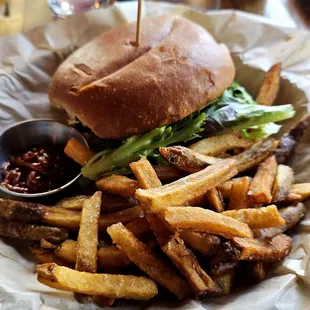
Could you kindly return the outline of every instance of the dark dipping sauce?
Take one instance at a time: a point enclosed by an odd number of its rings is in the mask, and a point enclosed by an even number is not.
[[[49,191],[61,187],[74,178],[78,174],[80,167],[65,154],[63,147],[49,146],[38,146],[40,147],[35,147],[21,154],[11,157],[10,160],[2,165],[2,180],[1,185],[11,191],[21,193],[40,193]]]

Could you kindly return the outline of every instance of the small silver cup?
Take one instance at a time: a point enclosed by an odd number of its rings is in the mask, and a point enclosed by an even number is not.
[[[7,162],[10,156],[18,154],[39,145],[48,145],[63,146],[64,148],[70,138],[75,138],[82,143],[88,146],[87,142],[83,136],[83,135],[73,128],[58,121],[46,119],[35,119],[18,123],[4,130],[0,135],[0,164]],[[27,198],[41,197],[57,193],[70,185],[78,179],[81,174],[78,170],[75,177],[67,183],[56,189],[45,192],[29,194],[27,193],[20,193],[14,192],[0,185],[0,191],[1,191],[12,196]],[[2,180],[2,173],[0,177],[0,183]]]

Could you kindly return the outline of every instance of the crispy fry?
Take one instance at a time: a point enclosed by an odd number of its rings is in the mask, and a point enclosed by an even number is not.
[[[230,294],[231,290],[233,286],[234,278],[235,278],[236,270],[234,269],[232,269],[224,273],[213,278],[215,285],[216,288],[214,293],[211,295],[216,296],[222,296]]]
[[[129,199],[118,195],[106,194],[103,193],[102,196],[101,210],[101,214],[116,212],[130,208],[131,208],[137,205],[137,201],[133,198],[129,198]]]
[[[222,153],[232,149],[237,148],[247,149],[252,145],[252,141],[248,139],[243,138],[241,132],[229,132],[205,139],[203,139],[191,145],[189,148],[199,153],[210,156],[217,156]]]
[[[141,188],[146,189],[153,188],[162,186],[160,181],[159,181],[155,171],[147,160],[142,158],[143,159],[131,164],[131,167],[136,177],[139,181]],[[168,241],[171,234],[171,229],[169,229],[168,224],[164,221],[162,219],[158,214],[152,213],[147,205],[141,205],[143,209],[145,217],[155,235],[158,242],[160,246],[164,246]]]
[[[171,225],[177,229],[181,230],[186,229],[190,229],[194,231],[203,232],[220,235],[228,239],[239,236],[240,237],[253,237],[253,234],[251,230],[248,225],[239,221],[229,217],[213,211],[196,207],[168,207],[164,212],[164,217],[167,222]]]
[[[78,237],[76,256],[76,261],[75,270],[93,273],[97,272],[97,257],[98,235],[98,222],[100,213],[101,201],[101,192],[97,191],[90,199],[84,201],[81,217],[80,227]],[[78,293],[75,293],[75,297],[79,302],[84,303],[88,303],[92,302],[93,298],[92,296]]]
[[[97,269],[97,257],[98,235],[98,223],[100,211],[101,203],[101,192],[97,191],[91,198],[85,201],[82,211],[81,220],[79,231],[76,264],[76,270],[88,272],[95,273]]]
[[[264,263],[260,262],[249,262],[248,268],[251,275],[256,282],[259,282],[264,280],[266,275],[266,269]]]
[[[100,307],[103,308],[107,307],[111,307],[114,303],[115,299],[113,298],[109,298],[102,296],[98,295],[94,295],[93,298],[93,300],[94,304],[95,304]]]
[[[105,246],[107,247],[102,247],[98,249],[97,253],[98,261],[98,267],[105,269],[110,269],[116,267],[126,266],[130,264],[130,262],[125,254],[121,251],[115,246]],[[71,240],[65,240],[55,251],[56,256],[72,263],[76,263],[77,241]]]
[[[40,247],[46,249],[56,249],[58,246],[44,239],[41,239],[40,242]]]
[[[132,197],[134,196],[136,189],[140,187],[139,186],[138,181],[129,178],[121,175],[117,175],[116,174],[112,175],[103,177],[96,181],[96,187],[100,190],[104,192],[113,194],[120,195],[127,198]]]
[[[84,144],[83,144],[76,139],[75,138],[71,138],[68,142],[64,150],[65,154],[71,158],[82,166],[86,165],[90,158],[94,156],[94,153]]]
[[[90,196],[87,196],[82,195],[78,196],[68,197],[63,199],[56,204],[55,207],[58,207],[68,209],[78,210],[82,210],[84,202],[90,198]]]
[[[272,106],[277,96],[280,86],[280,82],[281,76],[280,78],[281,70],[281,63],[276,63],[278,64],[273,65],[266,74],[262,85],[257,96],[256,101],[259,104],[267,106]]]
[[[59,266],[53,263],[49,264],[37,265],[37,275],[38,281],[46,285],[60,290],[69,291],[75,291],[83,294],[100,295],[111,298],[118,298],[142,300],[147,300],[153,297],[158,293],[156,285],[152,280],[145,277],[141,277],[128,275],[96,274],[81,272],[64,267]]]
[[[185,175],[183,171],[180,170],[175,167],[171,166],[153,166],[154,169],[160,181],[170,181],[178,179],[184,176]]]
[[[133,162],[129,165],[139,183],[139,187],[146,189],[147,188],[151,188],[159,187],[162,185],[156,174],[156,173],[153,168],[149,161],[143,156],[139,161]]]
[[[220,246],[220,240],[217,236],[205,233],[191,231],[189,230],[183,230],[179,233],[181,237],[189,247],[199,252],[205,256],[206,257],[210,257],[214,255],[218,250]]]
[[[229,209],[232,210],[240,209],[244,209],[248,207],[248,199],[247,194],[249,190],[250,182],[251,179],[248,177],[242,177],[244,178],[235,179],[235,180],[231,185],[230,193],[229,198]]]
[[[284,219],[286,223],[284,225],[276,227],[262,229],[258,229],[254,230],[253,231],[255,238],[264,239],[268,239],[285,232],[293,227],[304,217],[306,213],[306,209],[303,203],[298,203],[297,206],[291,206],[283,208],[279,210],[280,216]]]
[[[68,238],[68,230],[63,228],[51,227],[45,226],[41,226],[14,221],[10,221],[5,219],[0,219],[0,236],[10,237],[11,238],[24,239],[36,241],[41,241],[39,240],[44,239],[49,242],[54,243],[60,243]]]
[[[298,194],[296,194],[290,191],[285,200],[280,202],[281,203],[292,203],[292,202],[294,203],[302,201],[302,196]]]
[[[276,178],[273,186],[272,195],[272,200],[273,202],[277,202],[282,201],[286,199],[291,189],[292,185],[294,182],[294,173],[291,167],[284,165],[278,165],[278,168]]]
[[[204,296],[210,292],[214,291],[214,284],[212,280],[201,267],[193,253],[185,247],[183,240],[176,235],[173,235],[170,239],[166,245],[162,248],[163,250],[181,272],[187,280],[195,296],[200,297]]]
[[[125,225],[127,229],[128,229],[137,237],[141,236],[142,235],[147,232],[151,231],[148,221],[147,222],[146,218],[138,218],[134,220]]]
[[[224,199],[228,199],[230,197],[231,189],[232,185],[235,183],[240,181],[241,179],[246,178],[249,183],[253,180],[252,179],[251,177],[246,176],[244,177],[240,177],[234,178],[230,180],[226,181],[221,184],[218,185],[217,188],[221,193]]]
[[[167,255],[188,281],[193,292],[197,296],[201,297],[208,292],[213,291],[214,287],[213,281],[210,278],[202,269],[193,253],[186,247],[182,239],[175,235],[171,236],[174,229],[163,220],[161,215],[153,213],[149,210],[147,205],[143,207],[145,216],[152,229],[163,252]],[[135,163],[131,167],[142,188],[145,189],[162,186],[156,175],[155,171],[146,159],[143,159]],[[194,235],[190,235],[194,232],[187,233],[189,241],[197,240],[196,235],[200,233]],[[204,237],[202,233],[200,237]]]
[[[278,164],[282,164],[286,162],[286,161],[290,156],[299,142],[301,138],[304,134],[310,123],[310,114],[305,116],[293,127],[288,132],[283,135],[277,148],[275,153]]]
[[[237,168],[239,173],[243,172],[258,165],[258,164],[264,160],[269,156],[272,155],[278,144],[278,142],[271,138],[266,139],[268,140],[261,140],[259,141],[243,152],[237,155],[232,157],[233,158],[237,160],[236,165]]]
[[[193,173],[201,170],[212,164],[222,160],[217,158],[203,155],[183,146],[173,146],[171,147],[161,147],[159,150],[162,156],[166,158],[169,162],[179,169],[186,172]]]
[[[7,199],[0,199],[0,217],[2,217],[11,220],[36,223],[41,223],[53,226],[66,228],[77,231],[79,228],[81,216],[81,212],[77,210],[70,210],[62,208],[48,207],[39,204],[19,201],[15,201]],[[99,231],[105,231],[108,226],[118,222],[127,223],[143,216],[143,213],[140,207],[134,207],[129,209],[100,216],[99,221]]]
[[[259,165],[257,172],[254,177],[249,187],[248,196],[249,199],[252,204],[267,204],[272,201],[272,197],[271,193],[273,185],[274,184],[277,172],[277,164],[275,156],[271,156]]]
[[[310,196],[310,183],[301,183],[299,184],[293,184],[291,189],[290,194],[300,195],[301,199],[300,200],[302,201],[307,200]]]
[[[206,193],[206,197],[209,204],[214,211],[219,212],[223,212],[225,209],[224,201],[221,193],[215,188],[212,189]]]
[[[56,256],[51,250],[40,248],[30,247],[31,252],[34,254],[34,258],[36,262],[40,264],[47,263],[55,263],[59,265],[60,266],[65,266],[70,268],[74,267],[73,264],[67,261]]]
[[[165,245],[172,234],[174,233],[174,229],[167,223],[163,220],[160,214],[153,213],[151,212],[146,208],[144,208],[144,213],[147,220],[151,228],[151,229],[156,237],[158,243],[161,247]]]
[[[136,201],[134,201],[133,197],[132,199],[128,199],[117,195],[107,194],[102,194],[101,210],[101,214],[105,213],[116,212],[122,210],[127,209],[136,205]],[[86,196],[78,195],[80,196],[76,196],[65,198],[57,203],[54,207],[57,207],[74,210],[82,210],[84,202],[92,196]]]
[[[235,161],[230,159],[225,159],[220,162],[210,166],[199,172],[190,175],[171,183],[158,188],[143,190],[145,189],[137,189],[135,197],[142,205],[147,205],[152,212],[159,213],[167,206],[173,206],[195,204],[203,199],[206,192],[234,176],[237,172],[233,165],[234,165]]]
[[[218,276],[226,273],[236,268],[239,264],[238,257],[240,253],[240,251],[233,246],[230,241],[225,241],[227,242],[222,243],[220,250],[216,253],[215,257],[212,259],[211,264],[211,274],[214,275]]]
[[[172,267],[155,254],[141,242],[135,238],[133,234],[120,223],[110,226],[107,230],[112,239],[116,244],[128,257],[136,265],[158,283],[172,292],[180,299],[185,298],[189,293],[189,289],[187,283],[176,273]]]
[[[292,241],[290,237],[284,234],[280,234],[269,240],[265,240],[246,238],[241,238],[237,237],[232,239],[233,244],[241,251],[239,258],[241,260],[257,261],[266,262],[275,262],[283,259],[288,256],[291,250],[292,245]]]
[[[285,224],[285,220],[281,217],[279,211],[275,205],[270,205],[270,206],[254,209],[247,209],[233,210],[222,212],[222,214],[233,218],[243,222],[247,224],[251,229],[258,229],[272,227],[280,226]]]

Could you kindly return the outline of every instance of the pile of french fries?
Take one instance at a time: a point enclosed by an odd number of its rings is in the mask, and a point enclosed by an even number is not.
[[[38,264],[37,269],[38,281],[56,289],[74,292],[76,299],[83,303],[94,302],[102,307],[114,305],[116,299],[149,300],[158,294],[158,287],[162,287],[180,299],[188,297],[203,298],[207,296],[222,296],[230,293],[237,279],[247,279],[253,282],[264,280],[269,264],[282,260],[290,254],[293,240],[285,233],[296,225],[305,215],[306,209],[302,202],[310,198],[310,183],[294,184],[294,174],[292,169],[277,159],[283,143],[271,138],[255,141],[245,139],[237,132],[231,132],[198,141],[189,147],[175,146],[161,148],[160,152],[172,166],[155,167],[144,157],[130,165],[134,178],[118,175],[101,177],[96,183],[98,191],[91,196],[77,196],[64,199],[54,206],[46,206],[33,203],[0,199],[0,235],[35,241],[31,249]],[[267,76],[258,98],[262,104],[272,104],[279,87],[279,67],[277,64]],[[94,153],[75,140],[71,140],[64,151],[83,166]],[[302,124],[309,123],[310,117]]]

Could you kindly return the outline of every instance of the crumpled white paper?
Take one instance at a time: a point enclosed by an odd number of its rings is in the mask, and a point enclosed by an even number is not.
[[[101,33],[136,18],[136,3],[118,4],[108,9],[95,11],[54,22],[20,35],[0,38],[0,130],[18,121],[33,118],[53,118],[62,120],[66,117],[63,111],[52,108],[49,104],[47,93],[50,79],[58,64],[75,49]],[[294,103],[297,113],[295,119],[284,123],[283,131],[307,113],[309,108],[310,88],[310,33],[276,25],[272,22],[261,17],[240,12],[228,11],[212,12],[205,14],[192,11],[186,7],[160,3],[145,3],[144,14],[148,16],[170,13],[177,14],[194,21],[209,30],[219,42],[225,43],[232,53],[237,69],[237,79],[255,96],[262,82],[266,70],[274,63],[281,62],[283,66],[281,88],[277,104]],[[183,310],[188,309],[228,310],[239,309],[277,309],[281,310],[302,309],[310,309],[309,285],[310,281],[310,213],[293,232],[294,246],[291,255],[282,263],[278,265],[265,281],[229,296],[203,301],[190,300],[180,303],[157,300],[148,304],[134,303],[127,304],[122,308],[131,309],[141,308],[156,309],[174,308]],[[0,310],[57,309],[61,310],[96,309],[95,305],[81,305],[74,300],[73,294],[54,290],[38,283],[34,272],[35,266],[25,242],[6,240],[2,239],[0,243]],[[310,129],[296,151],[291,163],[296,173],[296,182],[310,182]]]

